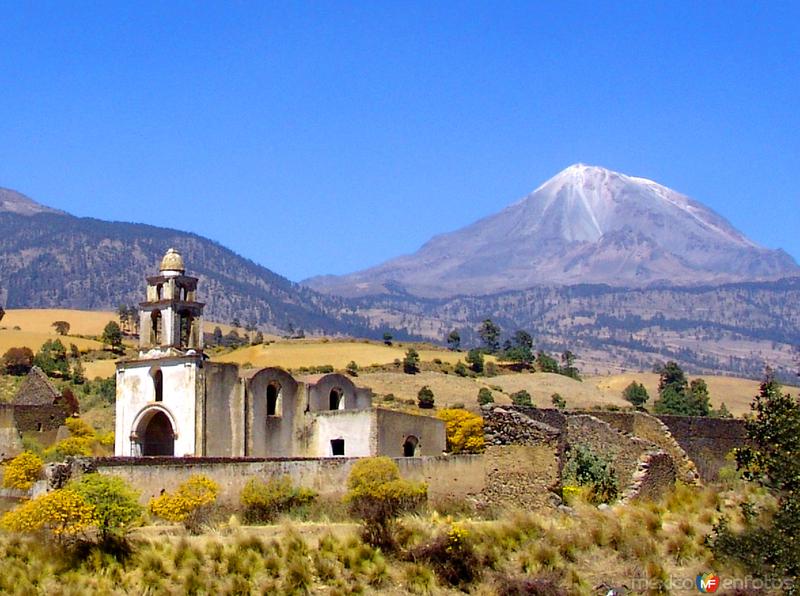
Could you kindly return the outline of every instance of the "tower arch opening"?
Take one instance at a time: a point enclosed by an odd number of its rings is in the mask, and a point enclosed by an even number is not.
[[[330,391],[329,398],[329,410],[336,410],[343,409],[344,404],[343,397],[343,390],[339,388],[335,388]]]
[[[281,416],[281,408],[280,399],[281,387],[279,383],[275,382],[271,382],[267,387],[266,391],[267,409],[267,416]]]

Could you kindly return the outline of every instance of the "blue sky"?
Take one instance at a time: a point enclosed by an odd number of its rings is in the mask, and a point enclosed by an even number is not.
[[[0,186],[14,188],[41,202],[80,215],[174,227],[205,235],[296,281],[314,274],[350,272],[416,249],[434,234],[456,229],[513,202],[568,165],[579,161],[653,179],[709,205],[757,242],[800,258],[800,3],[681,2],[523,2],[318,2],[2,2],[0,11]]]

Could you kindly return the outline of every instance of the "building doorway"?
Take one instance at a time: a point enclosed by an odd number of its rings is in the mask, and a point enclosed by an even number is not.
[[[141,452],[142,456],[174,456],[174,450],[175,434],[170,421],[166,414],[162,411],[158,411],[139,427],[144,429],[139,434],[140,438]]]
[[[418,438],[412,435],[409,435],[403,444],[403,453],[404,457],[413,457],[417,455],[417,451],[419,443]]]

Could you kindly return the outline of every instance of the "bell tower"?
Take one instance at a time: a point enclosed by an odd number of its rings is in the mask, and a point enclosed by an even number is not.
[[[140,303],[140,351],[163,350],[176,349],[184,352],[191,349],[200,352],[203,348],[202,315],[204,304],[196,301],[197,278],[185,275],[185,267],[181,255],[171,247],[164,256],[161,262],[159,275],[147,278],[147,293],[145,302]]]
[[[147,278],[146,300],[140,304],[140,334],[138,358],[119,361],[116,366],[115,456],[144,456],[199,455],[204,453],[204,429],[205,377],[202,319],[204,304],[196,300],[198,278],[185,275],[185,266],[180,254],[171,247],[163,257],[158,275]]]

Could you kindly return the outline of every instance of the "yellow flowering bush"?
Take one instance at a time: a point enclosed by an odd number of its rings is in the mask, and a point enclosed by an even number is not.
[[[4,465],[3,487],[24,490],[28,490],[39,477],[42,471],[43,465],[43,460],[30,451],[25,451]]]
[[[348,478],[348,493],[344,496],[351,513],[364,521],[362,536],[371,544],[389,549],[394,546],[393,526],[395,518],[403,512],[412,510],[427,500],[427,483],[414,483],[401,479],[397,464],[389,458],[383,456],[363,458],[354,464]]]
[[[82,436],[72,436],[58,442],[44,451],[45,458],[51,461],[62,460],[68,456],[74,456],[87,457],[92,455],[92,444],[94,440],[94,436],[90,437]]]
[[[438,417],[445,421],[446,431],[447,451],[451,453],[477,453],[483,451],[485,444],[482,417],[462,409],[445,409],[438,412]]]
[[[45,494],[27,502],[13,510],[6,513],[0,519],[0,527],[10,531],[30,533],[42,531],[52,533],[58,540],[73,536],[87,529],[95,524],[94,507],[87,503],[85,499],[75,492],[68,489],[60,489]]]
[[[174,494],[165,493],[150,500],[147,507],[151,513],[165,520],[175,522],[182,522],[190,529],[195,529],[202,520],[203,515],[216,501],[219,489],[218,484],[206,476],[197,474],[192,476],[178,487]]]
[[[91,425],[79,418],[74,418],[69,418],[64,422],[72,437],[82,437],[93,438],[95,435],[95,431]]]

